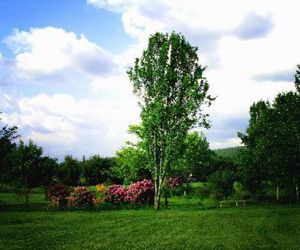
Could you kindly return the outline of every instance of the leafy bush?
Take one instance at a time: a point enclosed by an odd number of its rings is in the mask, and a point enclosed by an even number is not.
[[[50,206],[53,207],[61,207],[66,205],[67,203],[67,199],[66,199],[69,195],[70,193],[67,187],[66,187],[62,184],[56,184],[52,186],[50,186],[45,195],[47,200],[51,201],[50,202]]]
[[[85,208],[94,206],[94,202],[96,201],[96,197],[93,191],[89,190],[87,187],[81,186],[77,186],[79,187],[74,188],[69,197],[67,197],[69,206],[77,207],[81,208],[83,207]]]
[[[13,186],[6,184],[0,183],[0,193],[11,193],[15,192],[15,188]]]
[[[232,194],[233,190],[234,177],[234,173],[230,170],[225,169],[227,170],[221,170],[217,171],[208,178],[208,187],[210,191],[213,198],[219,200],[224,198],[228,198],[228,196]]]
[[[139,181],[131,184],[128,189],[127,191],[127,195],[125,199],[127,201],[133,204],[153,204],[154,202],[154,186],[151,180],[142,180],[144,181]]]
[[[249,192],[246,191],[243,186],[240,182],[235,181],[233,184],[233,188],[234,192],[233,198],[238,199],[242,199],[249,198],[250,196]]]
[[[199,196],[201,198],[209,197],[210,193],[210,190],[207,184],[202,184],[204,185],[199,187],[194,191],[194,195]]]
[[[126,202],[127,191],[123,186],[119,185],[112,185],[107,188],[105,192],[105,201],[114,204],[118,205],[122,204]]]

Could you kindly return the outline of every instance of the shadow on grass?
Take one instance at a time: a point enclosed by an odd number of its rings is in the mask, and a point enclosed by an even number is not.
[[[28,211],[107,211],[130,210],[154,210],[153,206],[147,205],[115,205],[107,203],[102,204],[97,207],[87,207],[79,208],[69,207],[53,208],[49,208],[48,204],[42,203],[32,203],[26,207],[21,204],[0,204],[0,211],[23,211],[21,212]],[[188,211],[192,211],[217,208],[213,206],[208,206],[189,204],[177,204],[175,205],[166,206],[162,205],[160,210],[171,210]]]
[[[46,211],[47,209],[47,205],[44,203],[31,203],[33,204],[29,204],[26,208],[24,205],[20,204],[1,204],[0,207],[0,211]]]
[[[123,205],[115,205],[108,203],[103,203],[96,207],[83,207],[79,208],[71,207],[49,208],[48,203],[42,202],[44,203],[30,203],[27,208],[22,204],[10,204],[0,203],[0,211],[18,211],[22,212],[29,211],[47,211],[51,212],[66,211],[110,211],[133,210],[154,210],[153,206],[147,205],[136,204],[136,205],[127,204]],[[248,209],[260,207],[269,208],[267,207],[274,209],[275,206],[282,207],[296,207],[300,208],[300,204],[295,203],[271,202],[254,202],[246,206],[240,206],[236,207],[234,206],[224,207],[220,208],[218,202],[214,202],[203,204],[201,201],[190,204],[186,203],[169,204],[169,206],[162,204],[161,206],[161,210],[191,211],[208,210],[213,209],[217,209],[222,210],[230,208],[244,209]]]

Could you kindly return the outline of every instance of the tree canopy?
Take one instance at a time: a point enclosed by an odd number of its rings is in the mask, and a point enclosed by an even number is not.
[[[260,190],[262,184],[266,181],[270,181],[277,186],[277,190],[283,185],[298,184],[300,180],[300,114],[300,93],[291,91],[285,93],[281,93],[277,95],[272,104],[265,101],[260,101],[252,105],[250,109],[250,116],[249,125],[245,134],[238,134],[246,146],[242,154],[241,166],[242,168],[242,177],[247,186],[252,189]],[[279,199],[279,190],[276,197]]]

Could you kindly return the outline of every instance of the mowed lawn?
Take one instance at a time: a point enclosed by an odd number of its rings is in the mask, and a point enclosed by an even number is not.
[[[259,249],[300,249],[300,208],[296,206],[251,206],[244,208],[219,208],[201,209],[197,203],[187,199],[187,206],[182,205],[185,199],[181,199],[177,207],[174,199],[170,201],[173,208],[156,212],[151,209],[102,211],[58,211],[54,212],[46,211],[0,211],[0,249],[7,249]]]

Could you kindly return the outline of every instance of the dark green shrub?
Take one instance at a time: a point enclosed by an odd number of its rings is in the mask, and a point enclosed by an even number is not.
[[[232,171],[228,170],[220,170],[218,171],[217,171],[208,178],[208,187],[213,198],[218,200],[222,199],[227,198],[232,194],[233,190],[234,176]]]

